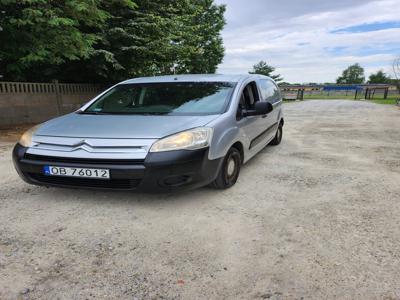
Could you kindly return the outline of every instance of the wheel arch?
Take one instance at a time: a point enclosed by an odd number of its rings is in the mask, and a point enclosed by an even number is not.
[[[244,157],[244,149],[243,144],[239,141],[236,142],[228,149],[233,148],[237,148],[235,149],[239,150],[241,157],[241,162],[243,165]]]

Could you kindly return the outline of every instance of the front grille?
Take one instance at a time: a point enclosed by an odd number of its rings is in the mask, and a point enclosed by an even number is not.
[[[38,155],[26,153],[25,158],[30,160],[50,162],[71,163],[95,164],[100,164],[123,165],[136,165],[144,163],[144,159],[102,159],[80,158],[58,157]]]
[[[81,178],[54,176],[49,176],[41,174],[34,173],[30,173],[29,176],[36,181],[45,184],[47,183],[50,184],[66,186],[72,186],[96,188],[121,189],[132,189],[138,186],[141,180],[139,179],[112,179],[108,180]]]

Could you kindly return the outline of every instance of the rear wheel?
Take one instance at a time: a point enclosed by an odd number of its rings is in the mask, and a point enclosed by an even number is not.
[[[218,189],[225,189],[229,188],[235,184],[239,175],[242,161],[241,153],[236,147],[232,147],[228,152],[224,159],[223,163],[220,169],[216,179],[212,182],[211,186]]]
[[[280,123],[277,130],[276,134],[274,138],[269,144],[272,145],[279,145],[281,142],[283,134],[283,125],[284,124]]]

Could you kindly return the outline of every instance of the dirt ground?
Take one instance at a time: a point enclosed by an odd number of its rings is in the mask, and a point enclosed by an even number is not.
[[[182,194],[154,195],[123,192],[75,190],[29,186],[20,180],[12,166],[10,140],[0,143],[0,299],[400,299],[400,108],[363,102],[329,100],[300,102],[285,104],[286,120],[283,143],[277,147],[268,147],[243,167],[238,183],[230,190],[220,191],[204,188]]]

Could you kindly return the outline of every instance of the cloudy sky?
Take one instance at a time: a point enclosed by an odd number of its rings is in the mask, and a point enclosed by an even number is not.
[[[400,0],[250,0],[215,0],[220,4],[226,4],[227,11],[225,15],[227,24],[223,32],[224,45],[226,49],[224,61],[219,67],[218,73],[240,73],[247,72],[257,61],[264,60],[277,68],[276,72],[281,74],[287,82],[332,82],[340,75],[341,71],[349,65],[358,62],[365,68],[367,75],[380,69],[392,75],[391,64],[396,54],[400,56]]]

